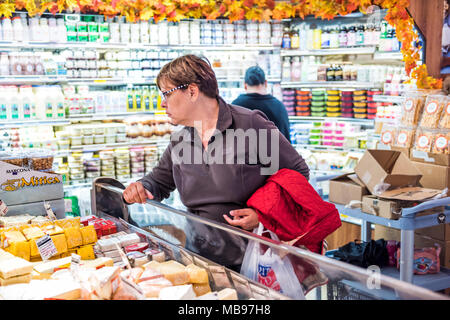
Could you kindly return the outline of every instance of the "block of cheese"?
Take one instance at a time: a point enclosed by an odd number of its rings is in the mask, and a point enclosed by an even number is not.
[[[161,278],[156,278],[154,279],[141,282],[137,283],[142,290],[146,298],[158,298],[159,296],[160,291],[164,288],[173,286],[171,282],[163,277],[159,277]]]
[[[162,300],[191,300],[196,298],[195,291],[194,293],[193,288],[191,284],[187,284],[189,285],[180,285],[169,287],[162,288],[159,294],[159,298]]]
[[[95,259],[95,255],[94,253],[93,246],[91,245],[84,245],[77,249],[77,253],[81,258],[83,260],[91,260]]]
[[[82,219],[79,217],[75,217],[73,218],[68,218],[57,220],[54,223],[63,229],[73,227],[79,228],[81,223],[80,220]]]
[[[57,250],[57,254],[63,254],[68,252],[67,240],[64,234],[58,234],[50,236]]]
[[[27,274],[13,277],[6,279],[2,279],[4,278],[0,277],[0,286],[4,286],[9,285],[21,283],[28,283],[31,281],[32,277],[31,273]]]
[[[135,233],[132,233],[117,237],[120,241],[122,247],[124,247],[138,243],[141,241],[139,236]]]
[[[82,237],[83,245],[92,244],[97,242],[97,234],[93,225],[90,225],[80,228],[80,230]]]
[[[120,252],[119,250],[112,250],[110,251],[104,251],[103,253],[105,257],[115,258],[119,258],[121,257]]]
[[[57,269],[66,268],[70,267],[71,261],[71,257],[64,257],[66,258],[61,258],[54,260],[50,260],[36,264],[33,269],[40,273],[52,273]]]
[[[238,300],[238,298],[237,293],[235,289],[227,288],[220,290],[218,293],[219,300]]]
[[[205,294],[211,292],[211,287],[210,289],[209,283],[196,283],[194,284],[193,285],[193,289],[197,297]]]
[[[9,259],[1,261],[0,262],[0,275],[3,279],[7,279],[15,276],[27,274],[31,273],[33,269],[33,264],[21,258],[16,257]]]
[[[15,257],[14,255],[8,252],[3,250],[4,249],[0,249],[0,261],[1,261],[13,258]]]
[[[46,235],[45,234],[39,227],[33,227],[35,226],[24,229],[23,229],[22,233],[24,234],[27,240],[38,239]]]
[[[48,224],[50,225],[42,226],[40,227],[42,231],[46,234],[51,236],[54,235],[60,234],[64,234],[64,231],[60,226],[52,224]]]
[[[208,283],[208,276],[207,271],[203,268],[200,267],[193,264],[190,264],[186,266],[186,271],[188,272],[189,278],[189,283],[193,283],[198,284]]]
[[[81,266],[82,267],[99,269],[103,267],[108,266],[112,267],[114,262],[113,263],[113,259],[106,257],[101,257],[93,260],[82,260],[80,264]]]
[[[30,255],[31,259],[39,257],[40,259],[40,253],[36,243],[36,240],[34,239],[30,240],[29,239],[30,247]]]
[[[118,267],[115,266],[111,267],[104,267],[97,270],[91,275],[90,280],[94,293],[100,297],[101,299],[110,300],[112,296],[117,289],[120,281],[120,277],[119,277],[121,269]]]
[[[121,246],[120,240],[119,240],[116,238],[109,238],[107,239],[99,239],[97,243],[97,244],[99,248],[102,252],[114,250],[117,250],[117,244],[120,248]]]
[[[189,280],[189,276],[184,265],[173,260],[171,260],[161,263],[154,268],[158,271],[167,279],[172,282],[172,284],[176,286],[181,285],[187,284]]]
[[[143,282],[145,281],[163,277],[163,274],[160,272],[151,268],[148,268],[144,270],[138,279],[137,282]]]
[[[64,232],[66,239],[67,243],[67,247],[70,249],[81,246],[83,242],[82,240],[82,236],[79,227],[67,227],[69,228],[64,228]]]
[[[153,261],[151,261],[143,265],[143,268],[148,269],[146,268],[151,268],[155,270],[159,267],[161,263],[159,262]]]
[[[34,270],[32,270],[31,275],[32,276],[32,280],[39,280],[50,279],[52,274],[46,273],[40,273]]]
[[[7,248],[9,246],[10,242],[21,241],[26,241],[26,239],[24,235],[19,231],[15,230],[11,230],[13,231],[6,231],[1,234],[1,240],[3,248]]]
[[[81,296],[81,288],[80,284],[76,281],[68,279],[61,279],[55,280],[51,279],[49,280],[43,280],[48,282],[48,289],[43,294],[45,299],[71,300],[78,300]]]
[[[28,261],[30,261],[30,243],[27,241],[15,241],[10,243],[10,245],[6,248],[6,252],[7,251],[14,255],[14,256],[22,258]]]
[[[135,283],[137,283],[142,274],[144,270],[144,269],[137,267],[139,268],[133,268],[122,271],[120,275],[122,277],[132,281]]]

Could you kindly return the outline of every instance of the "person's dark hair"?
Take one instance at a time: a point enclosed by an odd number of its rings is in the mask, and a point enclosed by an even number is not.
[[[175,59],[163,66],[158,75],[156,81],[158,88],[160,89],[161,82],[168,81],[174,85],[175,87],[187,84],[191,84],[195,83],[199,88],[200,92],[211,98],[219,98],[219,93],[217,79],[209,61],[204,57],[188,54]]]
[[[252,86],[257,86],[265,83],[266,80],[264,71],[258,66],[251,66],[253,67],[249,67],[246,71],[244,80],[247,85]]]

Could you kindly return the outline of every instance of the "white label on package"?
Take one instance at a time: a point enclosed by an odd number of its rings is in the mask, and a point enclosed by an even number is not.
[[[435,162],[435,159],[428,156],[428,153],[424,151],[416,150],[412,150],[412,156],[415,158],[422,159],[426,162]]]
[[[0,216],[5,216],[8,211],[8,208],[4,202],[0,200]]]
[[[36,244],[40,253],[41,256],[44,261],[57,254],[57,250],[50,236],[49,235],[45,235],[45,236],[37,240],[36,239]]]

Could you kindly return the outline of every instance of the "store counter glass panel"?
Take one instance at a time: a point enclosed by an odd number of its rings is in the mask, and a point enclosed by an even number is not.
[[[176,260],[185,264],[193,263],[207,269],[210,276],[212,290],[219,290],[227,287],[236,289],[239,299],[293,299],[324,300],[398,300],[425,299],[430,300],[447,299],[448,297],[414,285],[381,274],[376,266],[365,269],[313,253],[305,249],[294,247],[273,239],[250,232],[189,213],[176,198],[169,204],[148,200],[146,204],[125,205],[122,196],[124,186],[114,179],[104,178],[96,178],[93,183],[91,194],[92,213],[103,218],[114,220],[119,227],[120,231],[135,232],[146,238],[149,243],[163,250],[168,258]]]

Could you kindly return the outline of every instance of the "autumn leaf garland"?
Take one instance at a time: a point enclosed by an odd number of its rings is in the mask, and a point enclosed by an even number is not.
[[[0,17],[11,17],[15,10],[26,10],[31,17],[46,12],[56,13],[64,11],[68,12],[97,13],[107,17],[124,16],[131,22],[153,19],[157,22],[166,19],[170,21],[177,21],[190,18],[205,18],[211,20],[223,17],[231,21],[246,20],[262,21],[277,20],[298,17],[303,18],[311,14],[317,18],[330,20],[339,15],[345,15],[357,10],[365,13],[370,7],[374,5],[387,10],[385,18],[389,24],[395,28],[397,37],[401,43],[401,48],[406,72],[410,78],[415,80],[418,88],[442,88],[442,81],[429,76],[425,65],[418,65],[420,48],[411,45],[419,39],[418,34],[413,31],[414,23],[406,9],[409,5],[409,0],[295,0],[285,1],[263,0],[116,0],[0,0]]]

